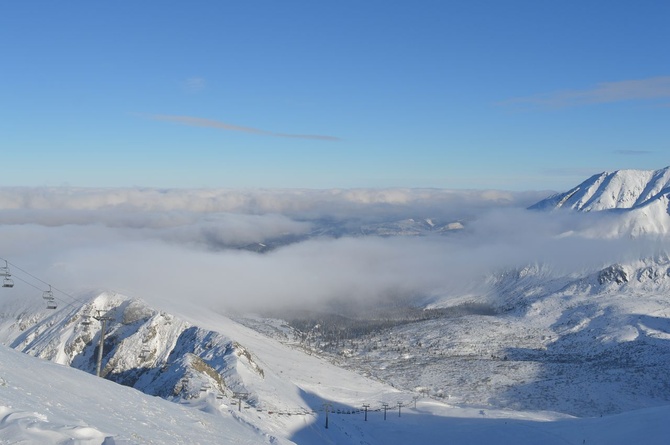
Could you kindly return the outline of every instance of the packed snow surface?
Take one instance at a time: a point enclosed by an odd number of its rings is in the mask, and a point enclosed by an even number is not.
[[[585,443],[620,444],[638,442],[652,444],[664,443],[670,428],[664,420],[670,412],[670,405],[609,416],[582,419],[548,411],[520,411],[495,409],[491,407],[458,407],[458,400],[444,401],[427,398],[424,394],[396,389],[334,365],[323,358],[305,353],[304,349],[281,343],[219,314],[196,308],[174,307],[179,316],[171,316],[171,328],[162,327],[168,333],[175,325],[196,326],[205,332],[213,328],[245,349],[257,367],[264,369],[261,379],[245,357],[226,378],[252,394],[253,401],[240,403],[224,387],[224,397],[212,391],[200,389],[182,398],[174,397],[169,401],[94,376],[89,373],[20,353],[4,346],[0,348],[0,443],[69,444],[213,444],[228,443],[318,444],[483,443],[545,444]],[[46,317],[49,328],[40,334],[54,360],[63,360],[63,338],[72,339],[77,309],[69,306]],[[155,312],[119,295],[107,293],[93,299],[92,304],[120,305],[146,323],[155,322]],[[33,314],[24,308],[20,313],[23,333],[31,332],[23,323],[44,319],[37,308]],[[630,331],[610,331],[613,341],[633,341]],[[665,335],[665,329],[648,321],[645,325],[649,335]],[[167,366],[164,373],[187,372],[182,368]],[[122,326],[132,326],[137,320],[130,316]],[[11,299],[6,299],[5,316],[11,311]],[[204,336],[205,341],[216,343],[218,337]],[[128,362],[136,360],[134,353],[128,353]],[[30,353],[40,353],[34,342]],[[6,325],[3,331],[6,337],[12,329]],[[324,428],[327,408],[329,428]],[[142,390],[157,392],[149,385]],[[15,313],[7,319],[18,321]],[[384,421],[383,405],[388,406]],[[365,421],[365,404],[369,410]],[[115,366],[123,366],[118,359]]]
[[[363,410],[353,414],[332,412],[329,416],[329,429],[325,428],[323,412],[294,421],[300,427],[288,437],[267,434],[268,429],[281,431],[287,416],[262,417],[253,412],[239,412],[212,398],[205,398],[186,405],[172,403],[73,369],[31,357],[5,347],[0,347],[0,443],[13,444],[75,445],[112,444],[264,444],[399,444],[408,442],[427,444],[450,443],[473,444],[486,443],[543,444],[628,444],[633,443],[662,444],[670,433],[670,427],[666,420],[670,414],[670,407],[648,409],[610,417],[579,419],[548,412],[523,412],[458,408],[430,400],[419,400],[415,408],[411,403],[403,406],[399,417],[397,405],[389,406],[386,420],[378,406],[368,412],[367,422]],[[308,360],[301,364],[315,373],[319,372],[318,366]],[[339,388],[326,386],[331,394],[336,394]],[[347,403],[351,396],[346,396],[340,401]]]

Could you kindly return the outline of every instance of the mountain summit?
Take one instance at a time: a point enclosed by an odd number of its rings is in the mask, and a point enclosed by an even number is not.
[[[545,210],[568,209],[584,212],[597,212],[608,217],[600,219],[599,223],[587,229],[578,230],[585,236],[606,238],[628,236],[660,235],[664,236],[670,234],[670,166],[659,170],[620,170],[612,172],[604,172],[593,176],[567,192],[553,195],[531,206],[530,210]]]
[[[667,200],[670,190],[670,166],[659,170],[619,170],[612,172],[604,172],[593,176],[567,192],[553,195],[541,201],[530,207],[532,209],[550,210],[560,208],[567,208],[585,212],[618,209],[634,209],[649,205],[658,200]]]

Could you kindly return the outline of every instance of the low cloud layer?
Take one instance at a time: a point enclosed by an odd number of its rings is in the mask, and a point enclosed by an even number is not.
[[[488,274],[501,269],[535,263],[549,264],[557,274],[598,267],[614,262],[638,258],[665,246],[661,243],[629,239],[604,239],[564,236],[597,225],[604,215],[530,212],[524,208],[542,196],[501,192],[459,192],[439,190],[211,191],[0,189],[0,255],[57,287],[75,293],[93,289],[114,290],[158,304],[172,302],[230,309],[254,309],[284,307],[315,307],[330,301],[373,302],[396,298],[423,298],[486,291],[477,285]],[[444,235],[378,237],[364,236],[354,228],[366,221],[391,221],[412,217],[464,220],[466,229]],[[278,238],[284,240],[268,252],[258,253],[238,248],[250,243],[261,243]],[[14,291],[25,292],[27,298],[39,298],[39,292],[18,282]],[[344,229],[336,236],[319,232],[333,224]]]
[[[230,213],[255,215],[280,214],[299,219],[335,218],[372,220],[404,217],[414,212],[442,217],[462,218],[467,215],[480,213],[484,210],[500,207],[526,207],[547,196],[549,191],[516,192],[484,190],[409,189],[405,188],[387,189],[274,189],[270,190],[248,189],[170,189],[44,188],[16,187],[12,188],[0,188],[0,211],[26,212],[22,218],[29,218],[29,212],[45,211],[40,221],[27,221],[46,225],[46,215],[57,215],[61,211],[59,218],[63,219],[80,211],[109,211],[111,215],[149,214],[153,212],[160,214],[182,212],[198,214]],[[100,217],[102,223],[106,218]]]

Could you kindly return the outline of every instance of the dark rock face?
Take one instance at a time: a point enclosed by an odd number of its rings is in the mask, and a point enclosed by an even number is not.
[[[629,279],[625,270],[621,265],[615,264],[604,269],[599,273],[598,278],[599,284],[603,285],[609,283],[613,283],[620,284],[627,283]]]

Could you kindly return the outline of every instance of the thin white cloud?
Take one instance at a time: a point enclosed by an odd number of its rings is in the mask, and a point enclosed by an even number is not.
[[[223,130],[240,132],[264,136],[315,140],[330,141],[339,141],[342,140],[338,137],[326,135],[304,134],[294,134],[273,132],[256,128],[236,125],[216,120],[190,116],[176,115],[149,115],[149,118],[154,120],[172,122],[184,125],[199,127],[213,128]]]
[[[205,89],[206,85],[206,80],[201,77],[191,77],[185,80],[185,87],[188,92],[195,93],[199,92]]]
[[[630,156],[645,156],[653,153],[653,151],[645,150],[634,150],[631,149],[627,150],[614,150],[614,153],[619,155]]]
[[[638,100],[655,100],[670,99],[670,76],[661,76],[652,78],[599,83],[592,88],[581,90],[566,90],[509,99],[500,104],[505,105],[526,105],[553,108],[560,108],[594,104],[611,103]]]

